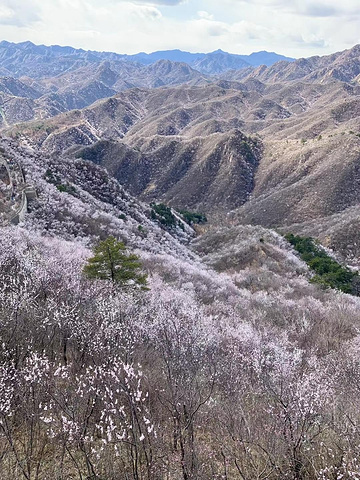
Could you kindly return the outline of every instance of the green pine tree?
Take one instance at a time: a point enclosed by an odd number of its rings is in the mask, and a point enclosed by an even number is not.
[[[146,289],[147,281],[147,275],[141,271],[142,265],[138,256],[134,254],[127,254],[125,244],[117,240],[111,236],[94,247],[94,256],[88,259],[88,263],[84,266],[84,273],[90,278],[96,278],[105,280],[109,280],[122,286],[139,286]]]

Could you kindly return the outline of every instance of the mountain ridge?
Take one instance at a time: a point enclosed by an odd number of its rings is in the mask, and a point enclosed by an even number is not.
[[[31,42],[12,43],[2,40],[0,44],[0,71],[4,70],[18,77],[29,74],[35,60],[41,60],[42,70],[38,69],[37,78],[43,78],[47,76],[53,76],[90,63],[100,63],[105,60],[113,62],[124,61],[145,65],[149,65],[161,60],[168,60],[185,63],[203,73],[209,73],[209,63],[216,57],[222,57],[224,64],[217,62],[216,69],[210,69],[211,74],[217,73],[229,70],[229,64],[242,69],[246,66],[271,65],[277,61],[293,61],[294,59],[271,52],[255,52],[249,55],[230,54],[221,50],[208,53],[192,53],[179,50],[158,51],[148,54],[143,52],[133,55],[122,54],[111,52],[101,52],[90,50],[78,49],[71,47],[54,45],[48,46],[35,44]],[[54,63],[54,59],[62,59],[62,64]],[[202,68],[203,61],[207,64],[206,68]]]

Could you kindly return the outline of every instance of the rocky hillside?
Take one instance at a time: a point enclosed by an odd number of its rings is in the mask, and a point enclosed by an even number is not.
[[[242,80],[250,78],[254,78],[266,83],[296,82],[300,80],[307,82],[316,82],[325,83],[337,80],[345,82],[357,82],[360,71],[359,61],[360,49],[360,45],[356,45],[351,49],[340,52],[330,55],[321,57],[317,56],[308,58],[302,58],[292,62],[285,62],[281,61],[273,65],[267,67],[264,65],[254,69],[244,69],[240,71],[235,71],[224,74],[225,78],[233,80]]]
[[[167,100],[164,104],[162,90],[132,90],[83,110],[70,112],[43,123],[29,123],[15,128],[10,134],[24,138],[28,137],[45,152],[56,155],[65,150],[104,166],[129,189],[131,193],[148,201],[157,200],[171,203],[179,208],[193,208],[208,211],[215,209],[230,209],[243,204],[248,198],[254,186],[254,177],[259,161],[262,147],[258,139],[246,136],[240,129],[242,122],[238,117],[244,104],[242,92],[223,89],[215,85],[204,88],[167,89]],[[76,151],[85,145],[95,146],[84,151]],[[231,109],[232,118],[225,119]]]
[[[35,119],[46,119],[67,111],[86,107],[99,99],[110,97],[121,91],[136,87],[156,88],[171,85],[187,84],[192,85],[203,84],[207,82],[206,77],[194,70],[186,64],[177,63],[166,60],[160,60],[155,64],[144,66],[127,62],[113,62],[91,63],[72,71],[61,74],[55,77],[37,80],[26,77],[19,79],[11,77],[0,77],[0,98],[2,113],[0,120],[0,127]]]
[[[226,217],[231,222],[256,224],[317,235],[326,245],[356,257],[358,248],[351,225],[358,223],[356,210],[359,204],[358,166],[359,138],[360,88],[358,84],[359,46],[350,50],[325,57],[302,59],[292,63],[281,62],[269,67],[252,68],[203,84],[204,77],[197,72],[188,85],[153,88],[132,88],[85,108],[73,110],[46,120],[28,122],[9,129],[8,134],[47,154],[56,156],[65,151],[73,158],[84,158],[103,166],[133,194],[146,201],[161,201],[177,207],[200,210],[213,217],[224,219],[222,212],[235,211]],[[69,96],[72,83],[80,87],[86,74],[90,86],[100,81],[111,92],[120,82],[111,62],[90,69],[86,67],[50,80],[41,80],[42,88],[61,89]],[[167,60],[141,67],[149,72],[159,68],[171,85],[174,65]],[[343,228],[355,240],[353,245],[344,239]],[[25,81],[35,96],[39,88]],[[187,77],[190,67],[177,65]],[[128,64],[128,76],[135,73]]]
[[[227,210],[245,203],[253,189],[255,173],[260,159],[261,146],[257,141],[245,136],[238,130],[232,130],[227,133],[215,133],[207,138],[199,137],[178,141],[170,137],[162,140],[157,145],[151,144],[151,139],[146,145],[142,145],[141,151],[127,147],[122,143],[106,141],[97,143],[94,147],[89,147],[78,152],[76,156],[91,160],[106,167],[108,171],[120,181],[135,195],[147,201],[158,200],[182,208],[208,212],[214,209]]]

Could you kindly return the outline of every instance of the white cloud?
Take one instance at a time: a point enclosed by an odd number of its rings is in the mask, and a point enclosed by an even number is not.
[[[358,0],[307,0],[239,0],[240,3],[256,6],[262,8],[277,8],[276,13],[290,13],[309,16],[312,17],[323,17],[349,15],[360,15],[360,8]],[[230,3],[237,4],[237,0],[230,0]]]
[[[332,6],[322,4],[314,3],[304,3],[299,9],[299,13],[309,16],[314,17],[324,17],[335,16],[338,12],[336,8]]]
[[[37,5],[33,0],[29,0],[25,3],[21,0],[0,0],[0,24],[5,25],[12,25],[18,27],[24,27],[34,23],[39,20],[39,9]]]
[[[153,0],[155,1],[148,0],[150,1],[144,0],[137,0],[137,3],[142,3],[149,4],[160,5],[175,6],[185,2],[183,1],[185,0]]]
[[[210,21],[214,19],[214,15],[211,14],[206,11],[198,11],[198,16],[203,19],[210,20]]]
[[[14,11],[10,8],[5,5],[1,6],[0,7],[0,22],[5,21],[5,22],[11,19],[14,15]]]
[[[162,15],[160,11],[156,8],[151,6],[148,6],[134,10],[134,13],[144,19],[158,19],[162,17]]]

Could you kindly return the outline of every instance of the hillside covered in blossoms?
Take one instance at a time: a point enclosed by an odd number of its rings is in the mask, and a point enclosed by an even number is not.
[[[154,219],[148,206],[134,199],[103,169],[86,160],[56,160],[2,138],[2,157],[17,163],[37,195],[29,201],[25,218],[19,225],[4,224],[0,231],[0,330],[1,340],[0,363],[0,470],[3,479],[166,479],[280,478],[313,479],[357,478],[358,460],[359,384],[360,378],[359,345],[360,299],[311,283],[312,272],[281,235],[261,227],[245,226],[203,228],[200,238],[185,221],[170,228]],[[82,271],[97,241],[115,235],[140,257],[143,270],[148,276],[148,289],[123,288],[107,280],[88,279]]]

